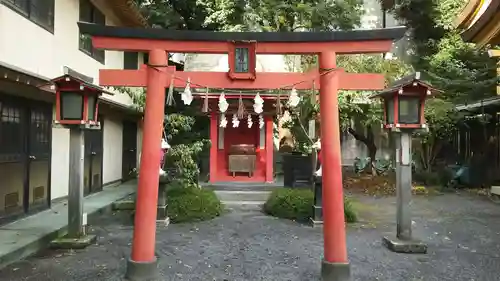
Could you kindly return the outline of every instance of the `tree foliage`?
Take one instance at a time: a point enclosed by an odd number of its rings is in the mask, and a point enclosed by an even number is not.
[[[489,58],[485,49],[463,41],[460,36],[461,30],[457,30],[454,24],[457,16],[466,3],[466,0],[401,0],[390,10],[396,17],[400,21],[410,29],[411,48],[409,51],[411,55],[411,63],[415,69],[421,71],[426,75],[426,79],[442,91],[441,98],[449,100],[454,103],[461,103],[494,95],[497,82],[495,61]]]
[[[425,134],[420,134],[421,142],[417,148],[417,152],[423,168],[430,169],[440,151],[457,129],[456,124],[464,117],[455,111],[455,104],[465,103],[494,95],[497,82],[495,61],[489,58],[485,49],[463,41],[460,36],[461,31],[456,28],[454,21],[467,1],[463,0],[400,0],[390,10],[396,17],[400,21],[410,29],[411,48],[409,51],[412,65],[417,70],[422,72],[426,80],[443,92],[426,104],[426,118],[429,125],[429,132]]]
[[[362,0],[348,0],[344,1],[326,0],[288,0],[284,1],[272,0],[209,0],[205,1],[193,0],[135,0],[152,25],[168,29],[211,30],[240,30],[283,31],[314,30],[351,29],[359,23],[362,12]]]

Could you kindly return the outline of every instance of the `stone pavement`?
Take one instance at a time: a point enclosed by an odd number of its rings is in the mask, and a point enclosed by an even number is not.
[[[37,252],[41,249],[48,246],[48,243],[55,238],[64,235],[67,231],[67,201],[53,204],[50,209],[17,221],[0,227],[0,267],[4,266],[14,261],[24,258]],[[136,181],[132,181],[112,187],[105,187],[103,191],[86,197],[84,200],[84,212],[88,214],[90,221],[93,216],[111,205],[115,201],[127,196],[135,191],[137,185]]]
[[[348,232],[348,246],[354,280],[413,281],[421,280],[486,281],[498,280],[500,264],[500,206],[484,199],[462,195],[449,194],[441,196],[416,198],[413,205],[415,220],[415,235],[429,243],[429,253],[425,255],[406,255],[389,252],[381,244],[381,237],[383,233],[394,229],[395,198],[372,198],[356,195],[363,222],[350,226]],[[212,221],[193,224],[172,225],[157,231],[157,250],[163,280],[174,281],[255,281],[259,280],[274,281],[319,281],[320,262],[322,253],[322,235],[320,227],[315,229],[292,222],[268,217],[257,212],[232,212]],[[81,251],[49,251],[16,263],[0,271],[0,280],[19,281],[78,281],[108,281],[121,280],[125,269],[125,260],[129,253],[132,231],[129,217],[116,214],[112,216],[102,216],[92,229],[99,237],[98,244]]]

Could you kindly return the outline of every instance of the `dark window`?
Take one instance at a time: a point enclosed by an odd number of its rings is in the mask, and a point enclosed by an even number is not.
[[[124,69],[127,69],[134,70],[138,69],[138,53],[136,52],[124,52]]]
[[[420,96],[399,96],[398,100],[399,100],[398,110],[399,118],[398,123],[405,124],[420,124]]]
[[[30,132],[29,143],[29,150],[31,155],[38,155],[37,159],[41,156],[49,157],[50,153],[50,136],[52,128],[51,112],[50,107],[46,108],[38,107],[33,107],[30,112],[31,118],[29,128]]]
[[[79,20],[83,22],[94,23],[94,24],[105,25],[105,18],[104,14],[97,9],[89,0],[80,0],[80,13]],[[79,46],[80,50],[86,53],[98,61],[103,64],[105,63],[105,51],[96,49],[92,45],[91,36],[79,33]]]
[[[83,97],[81,94],[72,92],[61,92],[61,119],[66,120],[83,120]]]
[[[55,31],[54,30],[54,18],[55,0],[5,0],[4,3],[13,9],[40,26],[51,32]]]
[[[0,162],[9,162],[13,161],[15,162],[20,161],[23,150],[23,122],[22,108],[17,104],[0,101]]]
[[[386,115],[386,123],[389,124],[394,124],[394,100],[391,98],[385,101]]]
[[[245,73],[249,71],[249,49],[247,48],[236,48],[235,51],[235,72],[240,73]]]

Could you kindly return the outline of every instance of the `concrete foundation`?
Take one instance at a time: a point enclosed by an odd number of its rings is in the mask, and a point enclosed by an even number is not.
[[[324,260],[322,261],[321,270],[321,280],[324,281],[349,281],[351,280],[350,275],[350,264],[348,263],[330,263]]]
[[[427,244],[421,241],[413,239],[409,240],[403,240],[398,238],[394,236],[384,236],[382,240],[384,245],[390,250],[394,252],[400,253],[419,254],[427,254]]]
[[[112,208],[117,211],[130,211],[135,210],[135,201],[130,199],[124,199],[126,200],[121,200],[113,203]]]
[[[125,278],[126,281],[160,281],[160,278],[157,259],[155,257],[155,260],[151,262],[136,262],[129,259],[127,262],[127,268]]]
[[[85,235],[79,238],[74,238],[64,237],[54,240],[50,243],[50,247],[53,249],[83,249],[91,245],[96,243],[97,237],[94,235]]]

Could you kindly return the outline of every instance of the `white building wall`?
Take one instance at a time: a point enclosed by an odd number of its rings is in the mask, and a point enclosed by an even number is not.
[[[103,145],[105,149],[103,151],[103,184],[111,183],[121,179],[122,177],[122,165],[123,141],[122,137],[123,133],[123,127],[122,120],[117,118],[111,117],[104,117],[103,136]]]
[[[107,68],[116,69],[123,69],[123,52],[113,51],[106,51],[105,58],[105,65],[79,50],[79,32],[77,24],[79,17],[79,0],[56,0],[55,7],[54,33],[52,33],[34,23],[0,2],[0,61],[45,78],[50,79],[63,75],[63,67],[66,66],[80,73],[94,78],[94,83],[99,84],[98,76],[99,69]],[[62,128],[52,128],[51,199],[61,198],[68,195],[69,167],[69,130]],[[122,135],[123,127],[120,119],[115,119],[105,116],[103,135],[103,184],[109,183],[121,179],[122,167]],[[121,25],[121,23],[104,0],[92,1],[106,17],[106,25]],[[128,95],[118,93],[114,95],[104,95],[106,99],[119,103],[126,106],[132,105],[132,100]],[[140,56],[139,62],[142,63],[142,56]]]
[[[79,50],[79,30],[77,24],[79,17],[79,0],[56,0],[55,7],[54,34],[34,23],[5,5],[0,4],[0,61],[31,72],[50,79],[63,75],[63,67],[67,66],[83,74],[94,78],[94,83],[98,84],[98,75],[99,69],[106,68],[123,69],[123,52],[117,51],[106,51],[105,60],[105,66],[90,56]],[[121,25],[114,14],[106,5],[104,1],[93,1],[106,16],[106,25]],[[131,100],[127,95],[117,94],[108,98],[127,105],[133,104]]]
[[[67,196],[69,191],[68,187],[69,179],[69,130],[64,128],[52,128],[52,148],[51,171],[51,200]]]

